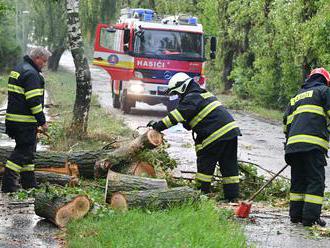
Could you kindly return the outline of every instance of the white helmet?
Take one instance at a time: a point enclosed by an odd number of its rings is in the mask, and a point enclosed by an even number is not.
[[[186,90],[189,84],[192,80],[191,76],[190,78],[186,73],[178,72],[180,73],[176,73],[169,81],[168,86],[168,90],[165,92],[168,94],[174,93],[183,94]]]

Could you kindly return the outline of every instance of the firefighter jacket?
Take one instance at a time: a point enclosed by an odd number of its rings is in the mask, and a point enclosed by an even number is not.
[[[286,154],[309,151],[314,149],[318,149],[327,154],[329,139],[329,134],[327,126],[327,120],[330,115],[330,88],[320,82],[315,81],[309,82],[307,81],[293,98],[291,98],[283,118],[284,130],[286,137],[285,155]]]
[[[242,134],[233,118],[217,99],[214,95],[199,87],[199,85],[193,81],[192,81],[189,86],[186,93],[182,96],[176,109],[172,111],[165,117],[161,121],[157,122],[154,128],[157,130],[161,131],[179,123],[182,123],[185,128],[193,131],[193,137],[195,141],[195,147],[197,154],[217,140],[229,140]]]
[[[44,103],[44,80],[40,70],[38,68],[33,62],[29,56],[24,56],[24,62],[14,67],[10,74],[8,84],[8,101],[6,117],[6,125],[7,127],[20,125],[18,126],[34,127],[43,125],[46,121],[43,111]]]

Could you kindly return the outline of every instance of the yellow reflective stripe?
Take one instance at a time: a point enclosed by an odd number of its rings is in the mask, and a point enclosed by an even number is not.
[[[290,99],[291,106],[295,105],[295,103],[303,99],[312,97],[313,95],[313,90],[309,90],[311,91],[308,91],[301,93],[297,95],[293,98]]]
[[[173,126],[173,125],[169,117],[167,116],[163,118],[162,121],[168,129],[170,127],[172,126]]]
[[[316,136],[308,135],[295,135],[288,138],[287,145],[293,144],[296,143],[308,143],[318,145],[326,149],[330,148],[329,147],[329,145],[328,141],[325,140]]]
[[[218,139],[233,129],[238,127],[235,121],[232,121],[219,129],[210,135],[204,140],[203,140],[202,144],[199,144],[195,146],[196,152],[204,148],[208,145],[214,141]]]
[[[20,75],[21,74],[15,71],[11,71],[9,78],[10,77],[15,79],[19,79],[18,78]]]
[[[21,171],[21,172],[28,171],[34,171],[35,167],[35,165],[33,164],[26,164],[28,165],[23,165]]]
[[[32,113],[32,114],[36,114],[42,112],[42,105],[40,104],[34,107],[30,108]]]
[[[24,96],[24,88],[22,88],[22,87],[11,84],[8,84],[8,91],[10,92],[14,92],[19,94],[23,94]]]
[[[4,166],[14,171],[19,173],[21,171],[22,167],[16,164],[9,160],[7,160],[6,166]]]
[[[323,197],[315,195],[307,194],[305,194],[305,198],[304,201],[307,202],[317,204],[322,205],[323,201]]]
[[[196,173],[195,179],[205,182],[211,182],[212,180],[212,175],[208,175],[201,173]]]
[[[239,176],[231,176],[229,177],[224,177],[222,178],[223,184],[230,184],[239,183]]]
[[[305,195],[306,194],[300,193],[290,193],[290,201],[304,201]]]
[[[211,112],[216,108],[222,104],[218,101],[213,101],[205,107],[191,120],[189,124],[192,128],[194,127],[201,121]]]
[[[205,99],[209,98],[210,97],[215,96],[213,94],[209,92],[204,92],[206,93],[202,93],[201,96]]]
[[[20,122],[28,122],[35,123],[37,122],[34,116],[27,115],[23,115],[13,114],[7,113],[6,116],[6,120]]]
[[[287,117],[287,124],[290,124],[293,120],[295,116],[301,113],[303,113],[305,112],[318,114],[322,116],[326,116],[323,108],[319,106],[315,105],[302,105],[298,107],[292,114]]]
[[[35,90],[31,90],[27,92],[25,92],[25,96],[27,100],[28,99],[32,98],[36,96],[42,96],[44,91],[43,89],[33,89]]]
[[[327,113],[328,116],[330,116],[330,110],[328,110]]]
[[[181,114],[177,109],[174,110],[169,113],[175,118],[177,122],[183,122],[184,120],[184,119]]]

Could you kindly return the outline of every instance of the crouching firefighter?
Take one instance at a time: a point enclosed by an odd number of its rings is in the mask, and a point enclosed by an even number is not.
[[[36,182],[34,172],[34,165],[33,161],[37,143],[36,136],[38,126],[46,132],[48,128],[43,110],[44,104],[44,80],[41,74],[41,70],[46,64],[50,55],[48,51],[41,47],[37,47],[31,50],[30,55],[24,57],[24,61],[13,69],[10,74],[8,84],[8,100],[6,116],[6,134],[15,140],[16,145],[6,163],[2,183],[2,192],[16,192],[19,188],[18,182],[20,177],[20,181],[24,189],[36,187]]]
[[[199,189],[204,193],[209,193],[211,189],[211,182],[214,172],[216,164],[219,163],[221,173],[223,177],[223,186],[225,199],[229,201],[235,200],[238,196],[239,192],[239,175],[237,159],[237,136],[241,135],[239,128],[233,118],[222,105],[213,94],[203,89],[190,77],[186,74],[181,72],[174,75],[170,80],[168,85],[169,87],[166,93],[172,95],[178,95],[180,99],[177,108],[169,113],[168,115],[158,122],[152,121],[147,124],[158,131],[162,131],[181,122],[187,130],[192,130],[195,143],[195,148],[197,155],[197,172],[195,178]]]
[[[296,95],[291,99],[289,103],[283,119],[284,125],[284,132],[286,136],[285,155],[285,160],[291,167],[290,211],[289,212],[291,222],[296,223],[302,222],[303,226],[309,226],[316,224],[322,226],[326,225],[325,221],[320,218],[325,186],[325,175],[326,157],[329,144],[329,134],[327,126],[327,120],[330,116],[330,88],[328,87],[330,83],[330,74],[323,68],[317,68],[312,71],[303,85]]]

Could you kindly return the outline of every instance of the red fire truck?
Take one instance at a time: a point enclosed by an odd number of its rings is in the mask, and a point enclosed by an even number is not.
[[[204,65],[205,67],[205,40],[202,25],[197,22],[197,18],[189,16],[175,16],[164,18],[158,17],[154,11],[149,9],[133,9],[127,8],[121,10],[121,15],[117,23],[112,26],[105,24],[98,24],[96,32],[94,50],[94,57],[93,64],[101,67],[107,71],[111,77],[111,86],[113,103],[113,107],[122,109],[126,114],[133,108],[138,100],[152,105],[162,103],[170,110],[174,108],[177,101],[174,96],[170,97],[164,95],[169,80],[176,72],[185,72],[196,80],[201,86],[205,87]],[[215,58],[215,38],[211,37],[211,58]]]

